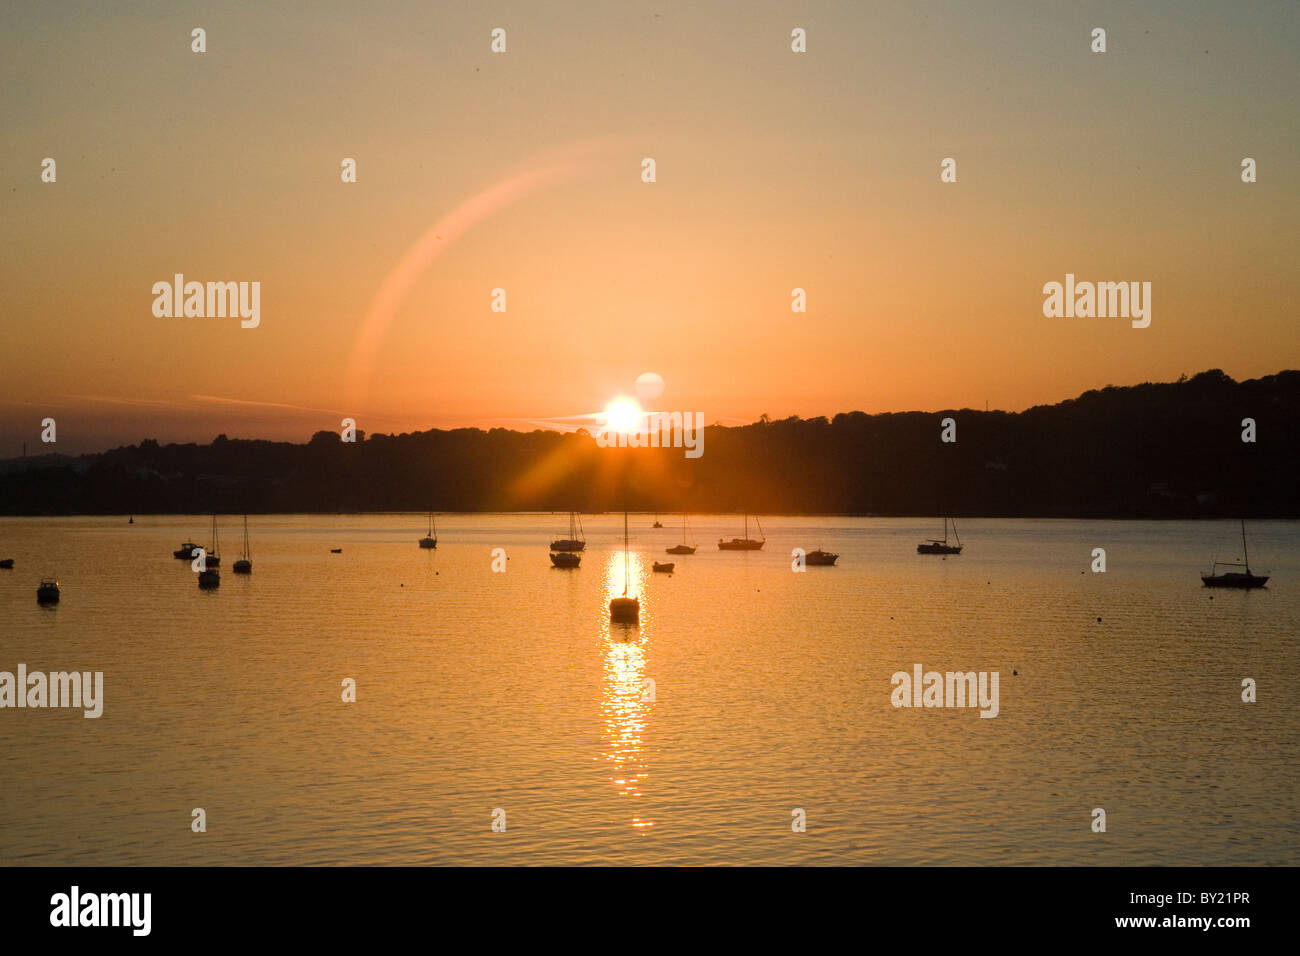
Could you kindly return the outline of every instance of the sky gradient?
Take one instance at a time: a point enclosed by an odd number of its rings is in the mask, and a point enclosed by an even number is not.
[[[0,12],[0,456],[96,450],[145,438],[206,442],[216,435],[300,440],[351,415],[366,432],[466,425],[529,428],[598,411],[650,370],[668,383],[656,408],[702,411],[708,421],[964,407],[1022,409],[1106,385],[1168,380],[1217,366],[1240,380],[1300,366],[1296,305],[1300,300],[1300,9],[1293,3],[564,3],[398,3],[7,5]],[[261,326],[242,330],[237,319],[154,317],[151,286],[178,273],[200,281],[260,281]],[[1070,272],[1083,280],[1152,282],[1152,322],[1043,317],[1043,285]],[[40,446],[41,420],[56,417],[58,445]],[[507,29],[508,53],[490,53],[490,30]],[[1108,53],[1090,52],[1090,30],[1107,29]],[[957,183],[939,182],[942,158],[957,159]],[[340,182],[342,158],[357,159],[358,183]],[[790,52],[792,28],[806,28],[808,53]],[[207,30],[207,53],[191,53],[190,29]],[[791,313],[792,288],[807,290],[808,313]],[[57,183],[40,182],[43,157],[57,159]],[[657,160],[657,183],[641,182],[641,158]],[[1245,156],[1258,161],[1258,183],[1240,181]],[[507,290],[507,312],[490,311],[495,287]]]

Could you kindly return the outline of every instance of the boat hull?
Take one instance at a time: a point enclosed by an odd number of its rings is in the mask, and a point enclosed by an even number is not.
[[[806,554],[805,559],[805,564],[809,566],[830,566],[834,565],[840,555],[824,552],[814,551]]]
[[[39,604],[49,604],[58,603],[60,599],[60,593],[57,587],[52,587],[40,586],[37,591],[37,600]]]
[[[198,586],[202,589],[211,589],[219,587],[220,583],[220,576],[218,572],[214,570],[205,570],[198,573]]]
[[[1202,575],[1203,586],[1217,588],[1246,589],[1263,588],[1270,577],[1239,573],[1229,573],[1222,575]]]
[[[679,545],[666,549],[666,553],[672,555],[693,555],[696,551],[696,547],[694,547],[683,545]]]
[[[585,541],[566,539],[561,540],[553,541],[550,546],[551,550],[555,552],[568,553],[575,553],[585,551]]]
[[[932,544],[921,544],[917,546],[917,554],[935,554],[946,555],[951,554],[956,555],[960,554],[962,550],[962,546],[947,545],[931,543]]]
[[[634,623],[639,621],[639,599],[621,597],[610,600],[610,612],[611,620],[617,622]]]
[[[728,551],[742,551],[761,550],[766,542],[749,539],[733,539],[730,541],[719,540],[718,545],[719,550]]]
[[[236,561],[232,568],[233,572],[237,574],[251,574],[252,567],[251,560],[242,559]]]
[[[653,562],[653,572],[658,573],[672,573],[674,568],[674,563],[665,563]]]
[[[419,547],[422,549],[436,549],[437,545],[437,540],[430,537],[425,537],[419,540]]]
[[[12,569],[14,566],[14,559],[0,559],[0,569]]]

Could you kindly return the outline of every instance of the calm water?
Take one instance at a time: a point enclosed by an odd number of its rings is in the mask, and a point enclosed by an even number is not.
[[[607,600],[622,589],[621,514],[585,518],[589,548],[578,571],[552,570],[545,543],[567,530],[566,516],[470,515],[441,518],[437,551],[419,551],[423,516],[254,516],[252,577],[233,576],[239,519],[222,518],[222,586],[202,593],[188,564],[170,557],[183,540],[208,541],[207,517],[0,519],[0,557],[16,558],[16,569],[0,572],[0,670],[103,670],[105,715],[89,721],[77,710],[0,710],[0,864],[673,863],[1300,864],[1300,711],[1296,684],[1300,620],[1300,526],[1262,522],[1251,527],[1252,564],[1274,573],[1270,588],[1252,593],[1208,592],[1197,577],[1217,546],[1232,551],[1235,525],[1198,523],[964,520],[965,554],[947,559],[913,553],[939,520],[767,518],[762,553],[719,553],[714,540],[741,533],[738,518],[693,518],[699,553],[667,559],[681,526],[650,530],[651,517],[632,517],[632,591],[643,599],[639,628],[610,628]],[[890,676],[920,663],[927,669],[1000,671],[1000,716],[981,720],[976,709],[893,709]],[[841,553],[840,566],[792,574],[790,550],[820,547]],[[35,604],[39,577],[58,575],[64,600],[52,609]],[[1108,573],[1087,573],[1093,547],[1107,548]],[[651,556],[678,562],[673,576],[648,574]],[[1259,702],[1240,702],[1242,677],[1257,679]],[[1092,808],[1106,808],[1108,833],[1090,832]],[[193,807],[206,809],[208,833],[190,832]],[[506,549],[508,572],[492,573],[492,548]],[[794,807],[807,811],[807,833],[790,832]],[[357,703],[341,702],[342,679],[357,680]],[[506,833],[490,832],[493,809],[506,811]]]

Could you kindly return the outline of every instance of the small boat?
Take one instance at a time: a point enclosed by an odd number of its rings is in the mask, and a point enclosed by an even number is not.
[[[57,580],[53,578],[44,578],[40,583],[37,590],[37,600],[38,604],[51,604],[60,602],[60,588]]]
[[[686,513],[683,513],[683,534],[682,543],[673,547],[666,549],[666,553],[673,555],[693,555],[697,549],[697,545],[690,545],[686,544],[687,525]]]
[[[580,567],[581,556],[579,553],[569,552],[550,553],[550,559],[555,568],[570,569]]]
[[[202,589],[210,589],[219,587],[220,583],[220,578],[219,571],[213,568],[208,568],[198,573],[198,586]]]
[[[945,517],[944,530],[944,537],[941,541],[933,539],[926,543],[918,544],[917,549],[917,554],[939,554],[944,555],[961,553],[962,547],[955,525],[955,520]],[[951,522],[952,531],[956,544],[948,544],[948,527]]]
[[[437,545],[436,529],[436,525],[434,517],[430,511],[429,515],[428,534],[419,540],[419,547],[422,549],[436,549]]]
[[[244,518],[242,550],[240,559],[234,562],[232,569],[235,574],[251,574],[252,566],[247,524],[247,517],[245,514]]]
[[[628,586],[630,578],[630,558],[628,544],[627,514],[625,510],[624,554],[625,560],[624,591],[622,596],[613,598],[610,603],[610,614],[611,622],[626,623],[639,623],[639,598],[628,597]]]
[[[337,554],[342,553],[343,548],[334,548],[330,549],[330,553]]]
[[[759,550],[766,544],[761,525],[756,517],[761,539],[749,539],[748,534],[748,515],[745,515],[745,538],[732,538],[729,542],[719,538],[718,543],[719,550],[734,550],[738,551]]]
[[[651,528],[662,528],[663,526],[659,520],[657,515],[655,515],[655,518]]]
[[[806,553],[805,558],[805,564],[809,566],[833,566],[840,555],[828,552],[817,549]]]
[[[1241,522],[1241,534],[1243,549],[1243,562],[1239,563],[1214,561],[1210,573],[1202,575],[1203,585],[1207,587],[1245,589],[1263,588],[1270,577],[1252,574],[1249,567],[1244,518]],[[1219,566],[1245,568],[1244,572],[1226,572],[1218,575],[1217,570]]]
[[[12,569],[14,565],[14,559],[10,558],[5,559],[0,559],[0,569]]]
[[[569,523],[569,538],[553,541],[550,546],[551,550],[557,552],[582,552],[585,548],[585,537],[581,525],[580,517],[574,512],[570,512]]]
[[[174,558],[185,560],[191,559],[194,555],[194,551],[200,547],[200,546],[192,542],[186,542],[178,549],[173,552]]]
[[[134,524],[133,516],[129,516],[129,519],[128,524]]]
[[[674,569],[674,563],[670,562],[665,563],[657,562],[652,562],[653,573],[672,573]]]

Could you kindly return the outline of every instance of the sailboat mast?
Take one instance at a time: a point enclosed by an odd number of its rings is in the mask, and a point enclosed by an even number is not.
[[[625,582],[624,597],[626,597],[628,592],[628,586],[630,574],[630,559],[628,551],[628,516],[625,510],[625,540],[624,544],[625,564]]]

